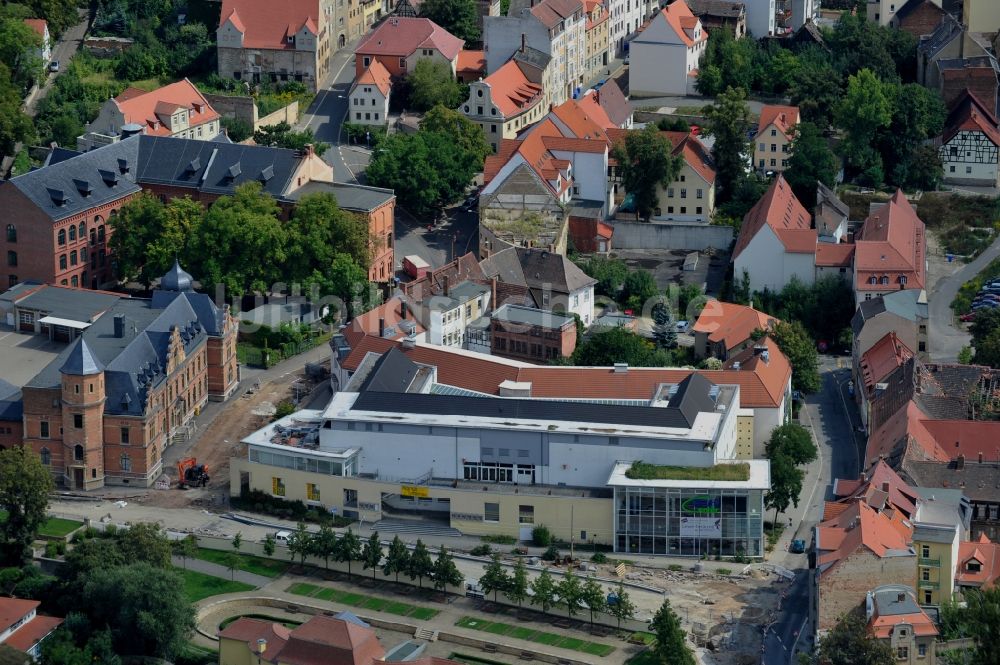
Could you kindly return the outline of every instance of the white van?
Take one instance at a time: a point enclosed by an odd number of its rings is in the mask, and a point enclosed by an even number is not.
[[[288,531],[279,531],[275,533],[274,538],[276,543],[287,547],[292,536],[292,533]]]

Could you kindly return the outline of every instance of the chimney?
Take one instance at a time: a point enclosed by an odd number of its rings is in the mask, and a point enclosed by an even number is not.
[[[882,491],[888,493],[890,488],[890,485],[888,481],[884,481],[882,484]]]
[[[123,338],[124,334],[124,314],[115,314],[113,322],[114,326],[114,334],[115,338]]]
[[[443,295],[448,297],[450,289],[450,277],[446,274],[443,278]]]
[[[262,655],[266,652],[267,646],[267,640],[263,638],[259,638],[257,641],[257,654]]]
[[[400,306],[400,317],[402,320],[406,320],[408,315],[408,307],[406,301],[401,299]]]
[[[306,143],[304,147],[304,152],[306,157],[312,157],[315,153],[315,149],[314,144],[310,143]]]
[[[382,317],[379,318],[378,336],[383,338],[385,330],[385,319]]]
[[[404,350],[409,350],[415,348],[415,341],[416,343],[415,335],[411,334],[403,338],[401,345]]]
[[[964,454],[959,454],[956,460],[956,469],[964,469],[965,462],[965,458]]]

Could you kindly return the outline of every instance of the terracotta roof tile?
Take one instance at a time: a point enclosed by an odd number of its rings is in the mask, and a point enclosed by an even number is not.
[[[800,203],[784,177],[779,173],[765,194],[744,217],[733,253],[733,258],[738,257],[749,244],[752,239],[765,225],[769,225],[777,233],[782,230],[810,230],[811,224],[810,215]],[[786,239],[796,247],[804,247],[808,234],[790,234],[785,238],[778,237],[784,242]],[[815,230],[813,230],[813,246],[815,249]]]
[[[417,17],[390,17],[369,33],[355,49],[355,53],[373,56],[387,56],[408,57],[420,48],[432,48],[441,52],[444,57],[450,61],[456,60],[465,42],[456,37],[429,19]]]
[[[578,12],[583,12],[584,6],[582,0],[541,0],[543,1],[531,7],[530,11],[542,24],[551,29],[556,27],[566,19],[571,17]]]
[[[993,145],[1000,146],[1000,131],[997,118],[988,107],[973,93],[967,88],[953,104],[945,123],[941,141],[946,144],[960,131],[981,131]]]
[[[0,599],[0,633],[9,628],[16,622],[28,614],[33,610],[37,610],[40,604],[40,601],[9,598],[4,597]]]
[[[817,546],[820,551],[818,562],[821,577],[827,574],[830,569],[846,559],[862,548],[881,558],[891,551],[909,551],[912,538],[912,527],[897,510],[877,510],[861,500],[851,499],[846,509],[820,524],[818,528],[819,538]]]
[[[288,37],[297,33],[300,28],[312,18],[312,27],[319,21],[319,2],[315,0],[284,0],[280,2],[259,2],[255,0],[223,0],[221,12],[222,19],[220,26],[228,20],[232,21],[234,26],[244,34],[243,47],[282,50],[294,49],[295,43],[288,43]]]
[[[856,246],[852,243],[817,242],[815,250],[816,257],[815,264],[822,267],[850,267],[853,263],[853,259]]]
[[[892,289],[923,289],[925,284],[926,240],[925,226],[901,190],[897,190],[889,202],[873,211],[855,236],[855,287],[857,291],[884,291]],[[905,282],[900,281],[900,276],[905,277]]]
[[[371,64],[353,84],[351,89],[352,93],[358,85],[373,85],[379,89],[383,96],[387,96],[390,92],[391,88],[391,76],[389,72],[380,61],[376,59]]]
[[[978,541],[959,542],[959,552],[956,569],[956,583],[962,586],[983,587],[994,587],[1000,577],[1000,543],[992,543],[984,533]],[[979,570],[970,570],[968,565],[972,561],[979,562]]]
[[[694,15],[684,0],[677,0],[661,10],[660,14],[663,16],[669,26],[681,42],[687,46],[691,46],[697,42],[707,40],[709,34],[702,28],[699,40],[693,39],[693,32],[699,21]]]
[[[866,392],[870,395],[874,392],[875,386],[906,361],[913,356],[913,352],[902,342],[894,332],[890,332],[879,340],[863,354],[860,360],[860,368]]]
[[[766,105],[762,107],[758,128],[758,135],[773,124],[786,138],[790,138],[792,133],[800,118],[798,107],[781,105]]]
[[[173,133],[162,120],[178,108],[184,108],[190,110],[189,127],[195,127],[219,119],[219,115],[195,86],[187,78],[149,92],[128,88],[114,100],[127,122],[143,125],[146,134],[157,136],[169,136]]]
[[[486,59],[484,50],[461,50],[458,55],[456,69],[457,72],[476,73],[485,73],[486,69]]]
[[[39,36],[44,38],[47,30],[47,22],[45,19],[35,18],[26,18],[28,19],[23,19],[24,23],[33,29]]]
[[[531,109],[543,99],[543,87],[528,80],[516,61],[510,60],[483,80],[490,88],[491,99],[506,120]]]
[[[54,617],[36,615],[31,621],[20,627],[4,641],[3,645],[22,651],[28,651],[63,623],[63,619]]]
[[[378,307],[354,318],[344,331],[344,335],[352,346],[357,343],[366,335],[378,336],[379,320],[381,319],[386,330],[391,328],[395,331],[390,339],[401,339],[407,335],[400,326],[403,300],[401,296],[394,296]],[[414,324],[415,335],[425,332],[425,328],[416,320],[412,311],[408,311],[407,320]]]
[[[707,333],[709,342],[714,343],[723,343],[727,351],[749,340],[755,329],[771,329],[778,319],[751,307],[712,299],[707,301],[692,329],[695,333]]]

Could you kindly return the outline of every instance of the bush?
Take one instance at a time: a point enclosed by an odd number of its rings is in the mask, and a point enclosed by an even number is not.
[[[512,536],[504,534],[500,534],[496,535],[488,535],[480,537],[483,543],[489,543],[503,545],[513,545],[518,542],[516,538]]]
[[[608,560],[607,556],[601,552],[597,552],[591,557],[591,561],[598,564],[605,564]]]
[[[540,547],[549,547],[552,543],[552,535],[549,529],[545,525],[540,525],[533,528],[532,533],[532,540],[534,545]]]
[[[492,548],[487,544],[483,544],[477,546],[470,550],[470,554],[473,556],[482,556],[486,557],[492,555]]]
[[[554,545],[548,547],[542,555],[541,559],[548,561],[554,561],[559,558],[560,554],[559,549]]]
[[[58,553],[57,554],[56,543],[54,542],[47,542],[45,548],[45,558],[56,558]]]
[[[250,512],[255,512],[278,516],[284,519],[328,525],[335,527],[344,527],[352,524],[354,520],[341,516],[334,516],[321,508],[308,506],[300,500],[290,501],[275,497],[258,490],[250,490],[241,493],[240,497],[232,497],[230,501],[233,508]]]
[[[679,564],[669,564],[668,566],[668,570],[675,572],[677,572],[683,570],[683,566]]]
[[[719,568],[718,570],[717,568],[717,573],[721,575],[727,575],[727,576],[732,574],[732,570],[728,568]]]
[[[230,140],[236,143],[244,141],[253,135],[253,128],[251,124],[241,119],[226,117],[222,117],[220,121],[221,126],[225,129]]]

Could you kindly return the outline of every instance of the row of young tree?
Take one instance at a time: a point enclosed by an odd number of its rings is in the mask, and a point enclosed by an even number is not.
[[[265,291],[276,283],[300,284],[307,293],[314,285],[321,295],[335,295],[348,304],[360,299],[365,306],[375,297],[368,287],[368,270],[375,241],[369,234],[367,220],[340,208],[333,194],[317,193],[301,197],[287,221],[278,203],[255,181],[238,186],[233,195],[220,197],[207,209],[189,197],[175,198],[165,203],[146,193],[123,206],[109,221],[113,231],[109,245],[116,259],[117,277],[123,281],[135,280],[147,285],[169,268],[176,257],[209,291],[219,284],[232,296]]]

